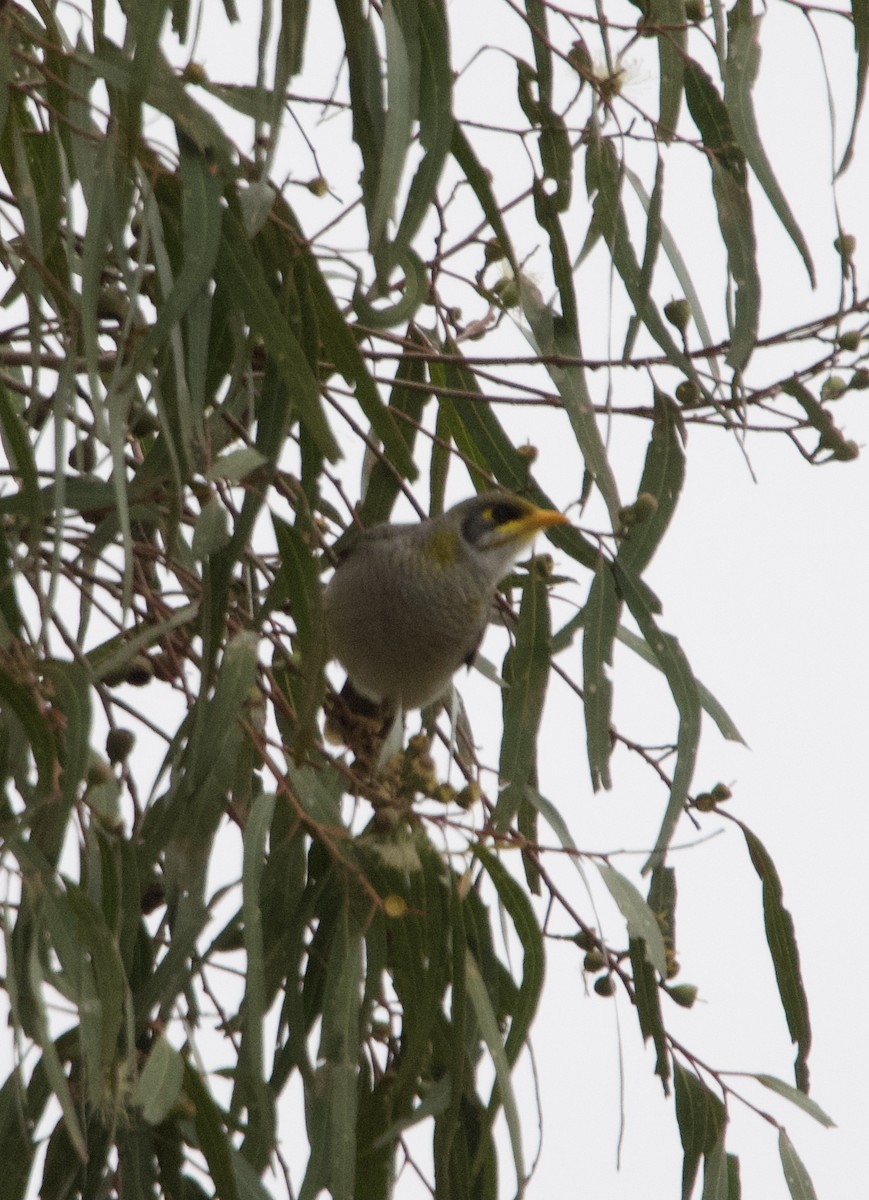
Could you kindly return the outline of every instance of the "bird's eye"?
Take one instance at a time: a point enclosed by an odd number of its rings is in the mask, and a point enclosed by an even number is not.
[[[517,519],[522,515],[521,510],[514,504],[507,502],[499,502],[492,505],[487,511],[485,516],[495,527],[499,527]]]

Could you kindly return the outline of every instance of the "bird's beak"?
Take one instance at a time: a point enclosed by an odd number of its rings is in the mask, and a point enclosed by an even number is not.
[[[557,510],[534,508],[525,515],[512,521],[501,527],[501,532],[508,537],[514,537],[529,541],[536,533],[558,525],[570,525],[569,519]]]

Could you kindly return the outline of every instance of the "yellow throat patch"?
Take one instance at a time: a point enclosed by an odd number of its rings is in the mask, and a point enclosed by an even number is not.
[[[459,559],[460,553],[459,535],[452,529],[442,529],[433,533],[428,542],[427,552],[433,566],[443,569],[453,566]]]

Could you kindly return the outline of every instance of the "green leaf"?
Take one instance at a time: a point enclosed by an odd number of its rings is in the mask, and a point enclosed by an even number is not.
[[[159,306],[156,319],[138,345],[128,373],[131,378],[144,370],[146,365],[174,333],[196,299],[204,293],[212,279],[220,246],[224,208],[222,203],[223,179],[190,139],[179,128],[177,132],[179,147],[179,170],[181,185],[181,266]],[[192,435],[192,414],[182,411],[186,406],[184,388],[179,387],[176,392],[179,403],[177,414],[183,426],[188,425],[185,443],[189,454]],[[201,438],[201,412],[198,417]]]
[[[414,480],[419,473],[407,446],[404,426],[399,426],[381,399],[377,385],[361,352],[352,326],[340,309],[326,282],[315,256],[309,253],[300,259],[306,275],[309,294],[316,316],[319,337],[322,341],[322,355],[326,356],[348,383],[354,386],[356,399],[373,431],[380,439],[391,464],[405,478]],[[301,239],[303,235],[291,211],[279,199],[277,207],[279,215],[285,218]]]
[[[643,574],[668,528],[680,496],[685,476],[685,462],[680,409],[668,396],[655,388],[654,393],[654,418],[652,432],[638,493],[653,497],[654,509],[646,518],[630,525],[619,546],[618,562],[638,577]]]
[[[451,146],[452,154],[464,174],[474,193],[498,243],[512,269],[515,277],[519,276],[519,266],[500,207],[493,193],[489,175],[478,159],[460,124],[456,122],[453,127]]]
[[[800,969],[799,953],[791,914],[782,903],[783,890],[775,865],[760,840],[742,822],[737,822],[742,829],[753,865],[762,882],[762,898],[765,930],[780,995],[792,1041],[797,1044],[798,1050],[795,1066],[796,1085],[801,1092],[808,1093],[809,1087],[808,1057],[812,1039],[808,1005]]]
[[[135,632],[126,631],[109,639],[92,650],[85,656],[90,666],[94,681],[98,682],[115,675],[132,662],[141,652],[163,640],[169,633],[196,620],[201,605],[196,601],[177,610],[167,619],[152,625],[144,625]]]
[[[662,214],[664,195],[664,161],[662,157],[657,163],[654,184],[651,197],[646,196],[646,237],[642,263],[637,285],[637,310],[629,320],[622,357],[627,360],[632,356],[636,338],[642,323],[639,313],[645,313],[658,255],[661,246],[664,229]],[[630,174],[626,169],[624,173],[626,178]]]
[[[503,693],[504,722],[499,765],[499,777],[505,784],[497,802],[493,818],[495,828],[502,831],[508,828],[519,808],[527,785],[532,782],[537,736],[544,704],[550,664],[550,623],[547,584],[543,572],[533,563],[524,582],[522,599],[516,633],[516,643],[509,656],[509,672],[505,670],[507,686]]]
[[[584,372],[580,366],[562,367],[551,365],[548,370],[562,400],[585,463],[604,499],[615,529],[618,525],[618,514],[621,507],[616,480],[607,454],[594,411]],[[569,334],[557,335],[553,310],[544,304],[536,288],[523,282],[520,289],[522,308],[530,327],[536,349],[541,356],[566,356],[581,357],[579,344],[571,343]]]
[[[85,1048],[86,1083],[89,1102],[96,1107],[105,1101],[108,1081],[120,1066],[122,1035],[128,1015],[129,991],[115,936],[107,926],[103,912],[81,888],[67,881],[65,893],[47,896],[47,912],[52,908],[65,910],[64,915],[74,922],[78,979],[80,991],[78,998],[81,1038]],[[127,1044],[131,1041],[132,1029],[126,1028]]]
[[[162,1034],[154,1042],[133,1092],[132,1102],[141,1108],[145,1121],[152,1125],[159,1125],[167,1118],[179,1097],[184,1077],[185,1066],[184,1059]]]
[[[670,143],[677,129],[683,89],[683,62],[687,33],[685,0],[649,0],[649,28],[662,30],[657,35],[659,62],[659,114],[657,126],[657,137],[664,143]]]
[[[661,245],[671,265],[682,292],[687,300],[703,346],[711,347],[714,342],[700,299],[684,259],[667,224],[662,221],[660,228]],[[652,221],[654,196],[650,197],[638,175],[625,164],[623,168],[625,177],[631,185],[646,211],[648,220]],[[703,381],[689,359],[689,378],[700,387],[701,393],[708,402],[713,401]],[[720,371],[717,358],[713,357],[710,366],[715,379],[719,379]]]
[[[589,197],[593,199],[595,219],[609,248],[613,263],[638,316],[666,355],[670,363],[693,380],[698,374],[689,358],[674,340],[671,331],[649,294],[632,242],[629,227],[621,197],[625,168],[610,140],[603,138],[595,124],[590,138],[586,166],[586,184]]]
[[[218,1200],[240,1200],[238,1186],[234,1168],[231,1143],[224,1127],[224,1116],[216,1105],[199,1073],[186,1060],[184,1068],[184,1089],[196,1110],[194,1119],[199,1148],[205,1158],[211,1180]]]
[[[521,1193],[526,1177],[522,1144],[521,1124],[510,1072],[510,1065],[501,1036],[497,1018],[479,968],[469,949],[466,953],[465,983],[468,997],[492,1062],[509,1133],[518,1186],[517,1191]]]
[[[366,212],[372,212],[379,185],[382,150],[385,133],[385,122],[382,75],[380,55],[372,21],[360,0],[336,0],[336,5],[344,36],[353,122],[353,137],[359,147],[363,164],[360,180]]]
[[[629,938],[629,953],[634,983],[634,996],[640,1028],[644,1041],[652,1038],[656,1052],[655,1073],[661,1078],[665,1095],[669,1094],[670,1061],[660,1003],[660,991],[654,969],[649,960],[644,939]]]
[[[309,540],[301,530],[274,517],[273,521],[280,557],[277,581],[288,597],[297,637],[298,667],[302,677],[302,690],[297,696],[297,730],[305,737],[313,734],[317,715],[325,690],[324,670],[327,659],[325,624],[322,611],[322,591],[318,569]]]
[[[325,418],[320,397],[320,385],[309,364],[301,345],[268,285],[259,260],[245,234],[239,219],[231,209],[223,215],[217,270],[233,289],[252,329],[260,335],[267,351],[289,389],[301,419],[316,444],[325,457],[333,461],[339,457],[340,451]]]
[[[588,758],[593,788],[596,792],[601,786],[608,789],[612,786],[609,763],[612,751],[612,709],[613,687],[611,677],[614,639],[618,623],[621,604],[616,591],[614,577],[607,560],[600,557],[584,611],[584,630],[582,650],[584,706]]]
[[[666,678],[679,713],[679,725],[676,750],[677,754],[668,804],[653,851],[643,868],[644,873],[662,864],[668,846],[689,793],[698,751],[701,725],[701,707],[697,684],[687,660],[676,638],[660,630],[651,612],[648,600],[636,581],[616,560],[613,564],[617,586]]]
[[[824,1111],[819,1105],[802,1091],[773,1076],[757,1073],[753,1077],[764,1086],[787,1099],[807,1113],[825,1127],[829,1128],[835,1127],[835,1123]]]
[[[677,1121],[684,1154],[682,1182],[682,1200],[688,1200],[691,1195],[701,1157],[711,1153],[723,1134],[727,1120],[725,1107],[721,1101],[694,1072],[684,1068],[678,1060],[674,1060],[675,1105]]]
[[[532,906],[524,889],[508,872],[498,857],[478,845],[473,852],[481,862],[496,888],[499,899],[511,921],[522,946],[523,954],[523,973],[505,1047],[505,1054],[511,1066],[515,1063],[524,1045],[538,1005],[544,983],[545,955],[541,931]],[[489,1108],[491,1113],[495,1098],[494,1093]]]
[[[397,367],[390,396],[389,407],[390,414],[401,414],[409,419],[395,421],[399,435],[407,448],[408,457],[412,457],[413,450],[424,407],[432,394],[425,386],[427,375],[423,353],[428,345],[412,323],[407,328],[403,341],[405,348]],[[397,475],[397,463],[377,456],[373,462],[364,487],[363,499],[359,511],[359,519],[363,528],[388,520],[400,489],[400,481]]]
[[[221,479],[234,483],[238,483],[267,462],[267,458],[253,447],[244,447],[227,453],[217,458],[207,472],[205,478],[210,481]]]
[[[761,288],[757,264],[757,249],[744,153],[737,144],[727,109],[709,76],[693,59],[685,61],[685,92],[689,109],[707,150],[712,176],[712,187],[722,236],[728,255],[728,271],[736,286],[735,309],[730,348],[727,363],[738,372],[744,369],[756,343],[759,320]]]
[[[360,986],[362,975],[362,937],[358,931],[345,926],[337,931],[330,955],[319,1051],[325,1067],[324,1078],[328,1116],[329,1187],[334,1200],[354,1200],[356,1155],[357,1082],[361,1035],[360,1022]]]
[[[841,175],[849,166],[853,156],[862,109],[865,98],[867,77],[869,73],[869,0],[851,0],[851,13],[854,29],[855,48],[857,55],[856,88],[854,111],[849,139],[836,175]]]
[[[229,516],[225,507],[217,496],[212,496],[202,508],[196,520],[191,546],[191,552],[194,559],[200,561],[207,559],[214,553],[226,547],[230,540]]]
[[[237,1087],[248,1110],[248,1128],[243,1147],[245,1158],[264,1170],[274,1149],[276,1117],[273,1098],[265,1078],[265,1052],[263,1030],[268,1001],[265,984],[265,956],[261,902],[261,887],[267,835],[273,819],[275,804],[275,795],[261,794],[255,800],[245,825],[242,876],[242,915],[247,963],[243,1009],[243,1038],[239,1056]]]
[[[728,13],[728,49],[724,72],[724,98],[734,135],[779,219],[802,257],[813,287],[816,283],[814,266],[808,246],[774,174],[758,130],[754,111],[752,94],[759,70],[761,55],[759,32],[763,15],[753,15],[750,0],[738,0]]]
[[[625,919],[630,937],[643,940],[649,960],[662,977],[666,979],[667,969],[666,951],[660,923],[641,894],[632,882],[610,865],[598,863],[598,871]]]
[[[702,1200],[729,1200],[729,1194],[730,1190],[729,1181],[728,1156],[725,1149],[725,1134],[723,1130],[714,1144],[705,1156]]]
[[[210,155],[224,169],[233,169],[235,148],[218,121],[210,112],[196,103],[158,47],[151,64],[149,80],[145,95],[146,102],[170,118],[203,153]],[[79,43],[74,56],[78,62],[111,87],[116,87],[126,94],[131,89],[132,63],[123,49],[102,36],[99,45],[99,53],[91,54]]]
[[[33,1132],[41,1118],[50,1095],[42,1060],[38,1060],[26,1087],[19,1066],[14,1067],[0,1089],[0,1152],[4,1166],[3,1179],[0,1191],[3,1200],[23,1200],[28,1193],[27,1186],[36,1151]]]
[[[0,379],[0,431],[8,463],[20,481],[19,495],[22,503],[21,511],[27,516],[26,535],[30,552],[35,552],[43,536],[45,516],[43,500],[45,493],[39,488],[35,457],[22,418],[5,385]]]
[[[376,256],[384,238],[388,219],[393,216],[395,203],[411,139],[412,126],[419,108],[419,75],[418,46],[412,63],[404,35],[398,10],[400,6],[393,0],[386,0],[382,13],[385,36],[387,95],[380,169],[375,194],[370,203],[369,220],[369,248]]]
[[[780,1157],[784,1176],[788,1189],[793,1200],[817,1200],[816,1192],[810,1177],[804,1165],[798,1155],[785,1130],[780,1127],[778,1141]]]
[[[0,665],[0,700],[5,708],[11,709],[26,734],[38,774],[39,794],[44,797],[53,796],[57,790],[54,772],[58,754],[50,722],[38,703],[34,691],[23,685]]]
[[[419,103],[417,116],[419,121],[419,141],[425,153],[414,174],[391,254],[395,261],[403,261],[423,221],[431,211],[433,198],[451,145],[453,129],[452,104],[452,76],[447,16],[442,2],[419,4],[417,0],[393,0],[400,13],[403,30],[412,31],[412,42],[419,73]]]
[[[42,1050],[42,1062],[51,1091],[60,1105],[63,1122],[71,1144],[81,1163],[87,1162],[88,1156],[86,1144],[79,1120],[77,1109],[72,1097],[67,1077],[58,1052],[57,1045],[49,1033],[48,1015],[45,1003],[46,981],[40,965],[37,945],[34,943],[29,956],[29,982],[31,993],[36,1002],[33,1014],[35,1024],[34,1039]]]

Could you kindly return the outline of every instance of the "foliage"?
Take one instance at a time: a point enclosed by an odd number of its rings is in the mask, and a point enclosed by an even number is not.
[[[454,27],[460,8],[435,0],[266,5],[250,77],[212,79],[196,58],[200,28],[232,45],[254,18],[235,4],[124,3],[124,16],[40,1],[0,4],[0,260],[8,273],[0,354],[0,430],[6,457],[0,500],[0,747],[7,995],[17,1054],[0,1092],[1,1196],[265,1196],[268,1170],[284,1174],[287,1194],[371,1200],[391,1193],[399,1167],[418,1152],[411,1127],[429,1129],[435,1195],[493,1197],[499,1187],[495,1126],[503,1112],[519,1192],[529,1171],[511,1076],[532,1032],[550,938],[571,938],[599,994],[621,993],[632,1005],[674,1109],[684,1149],[684,1197],[704,1164],[704,1196],[735,1200],[740,1175],[725,1134],[740,1082],[695,1056],[664,1024],[669,1000],[690,1008],[695,989],[676,983],[676,875],[667,851],[679,820],[739,827],[763,888],[763,920],[788,1029],[797,1049],[794,1086],[759,1072],[759,1083],[826,1121],[808,1092],[809,1019],[792,922],[771,855],[747,826],[721,810],[727,788],[698,789],[693,776],[704,711],[726,738],[740,737],[732,720],[693,672],[644,575],[680,500],[689,430],[700,425],[747,446],[752,435],[787,438],[810,464],[855,458],[834,406],[869,382],[853,236],[840,226],[811,248],[772,164],[754,104],[765,18],[739,0],[726,13],[718,0],[606,0],[595,19],[543,0],[490,0],[500,50]],[[417,736],[374,783],[320,739],[318,717],[327,684],[319,589],[333,535],[349,523],[384,520],[422,472],[434,512],[451,496],[496,482],[548,503],[531,446],[518,444],[517,414],[553,429],[573,464],[546,485],[581,508],[582,522],[551,537],[585,597],[576,616],[553,631],[549,599],[570,584],[543,559],[513,577],[502,606],[514,642],[505,660],[500,778],[476,760],[466,719],[438,718],[441,758]],[[640,757],[661,792],[660,831],[642,876],[631,880],[602,853],[579,852],[566,813],[538,792],[537,738],[551,669],[582,697],[592,786],[612,786],[614,750]],[[834,312],[764,334],[765,263],[754,211],[767,202],[810,280],[835,266],[840,285]],[[613,726],[615,641],[661,673],[672,698],[672,732],[664,748]],[[866,0],[839,14],[802,5],[798,19],[853,34],[856,130],[869,56]],[[285,1161],[286,1095],[302,1086],[309,1153],[301,1174]],[[638,485],[613,454],[605,426],[643,430],[645,462]],[[781,1128],[782,1165],[793,1196],[812,1194],[805,1168]],[[607,892],[625,919],[621,945],[605,941],[593,905]],[[658,85],[648,109],[632,97],[626,62],[636,53]],[[676,196],[694,188],[703,253],[679,248],[688,230]],[[575,865],[576,894],[551,869],[556,858]],[[348,466],[364,456],[362,500]]]

